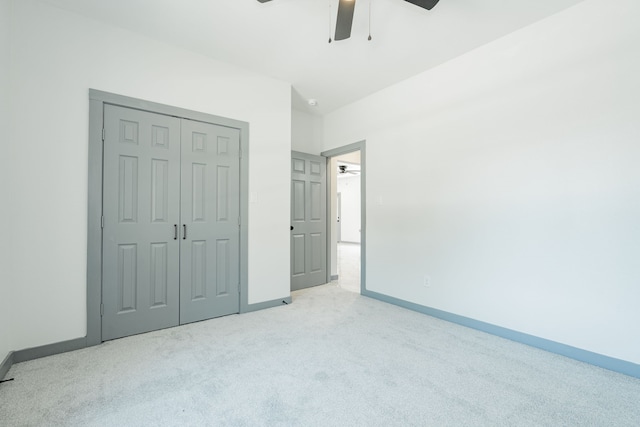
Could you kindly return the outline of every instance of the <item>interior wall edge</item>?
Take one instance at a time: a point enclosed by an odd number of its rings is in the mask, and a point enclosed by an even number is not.
[[[552,353],[632,377],[640,378],[640,365],[627,361],[611,357],[532,335],[520,332],[474,319],[414,303],[369,290],[363,289],[362,295],[449,322],[477,330]]]

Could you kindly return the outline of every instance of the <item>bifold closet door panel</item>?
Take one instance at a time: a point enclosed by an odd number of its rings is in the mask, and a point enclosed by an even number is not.
[[[181,137],[181,206],[180,323],[186,323],[239,312],[239,292],[240,228],[239,224],[240,210],[240,131],[236,129],[183,119]]]
[[[103,270],[102,297],[104,308],[102,323],[102,339],[107,340],[177,325],[179,320],[179,241],[176,235],[180,221],[180,119],[163,115],[105,104],[104,115],[104,141],[103,214],[104,218],[103,239]]]

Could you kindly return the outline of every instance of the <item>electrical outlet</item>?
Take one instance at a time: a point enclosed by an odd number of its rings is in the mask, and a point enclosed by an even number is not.
[[[431,287],[431,280],[430,276],[426,275],[424,277],[424,281],[423,283],[424,287],[429,288]]]

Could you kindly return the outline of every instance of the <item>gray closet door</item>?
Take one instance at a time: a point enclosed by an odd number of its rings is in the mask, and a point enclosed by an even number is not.
[[[104,311],[102,321],[102,341],[177,325],[179,320],[179,242],[175,237],[176,228],[179,223],[180,137],[180,119],[121,107],[106,105],[104,112],[105,139],[104,144],[103,211],[104,220],[103,237],[103,267],[102,298]]]
[[[291,291],[327,283],[326,264],[326,248],[327,234],[326,211],[326,157],[296,152],[292,152],[291,221]]]
[[[240,199],[239,176],[240,172],[239,139],[239,130],[195,121],[182,120],[181,234],[180,323],[186,323],[239,312],[239,277]]]

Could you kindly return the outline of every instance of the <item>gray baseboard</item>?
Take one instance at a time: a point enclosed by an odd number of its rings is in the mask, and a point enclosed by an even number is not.
[[[75,339],[51,344],[15,351],[13,357],[13,363],[18,363],[67,352],[81,349],[86,347],[86,337]]]
[[[21,350],[10,352],[0,366],[0,379],[3,379],[13,364],[27,361],[53,355],[81,349],[86,347],[86,337],[45,345]]]
[[[26,349],[10,352],[0,366],[0,380],[4,377],[13,364],[27,361],[58,354],[81,349],[88,346],[86,337],[55,343]],[[242,313],[256,311],[268,308],[275,307],[291,303],[292,299],[290,296],[284,298],[253,304],[249,304],[243,307]]]
[[[248,304],[241,309],[241,313],[246,313],[260,310],[289,304],[292,302],[291,295],[286,297],[277,299],[269,301],[262,302],[260,303]]]
[[[335,274],[337,275],[331,275],[330,278],[331,281],[334,281],[339,279],[339,275]]]
[[[437,318],[484,332],[547,351],[609,370],[630,376],[640,378],[640,365],[630,362],[581,349],[524,333],[480,321],[429,307],[413,303],[368,290],[363,290],[362,295],[428,315]]]
[[[13,352],[9,352],[3,361],[0,365],[0,380],[4,379],[4,378],[10,369],[13,363]]]

